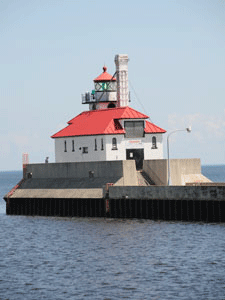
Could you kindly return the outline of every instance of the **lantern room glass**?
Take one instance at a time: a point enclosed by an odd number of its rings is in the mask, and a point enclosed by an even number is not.
[[[108,92],[115,91],[116,91],[116,82],[114,81],[111,81],[107,82],[96,82],[95,85],[95,90],[96,92],[101,91],[101,92],[106,91],[110,91]]]

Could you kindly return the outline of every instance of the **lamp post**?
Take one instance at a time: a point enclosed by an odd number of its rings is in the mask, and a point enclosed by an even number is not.
[[[167,155],[168,161],[167,159],[168,167],[168,187],[170,184],[170,168],[169,153],[169,139],[170,135],[179,131],[187,131],[189,134],[191,131],[191,126],[188,127],[184,129],[181,129],[175,130],[169,133],[167,137]]]

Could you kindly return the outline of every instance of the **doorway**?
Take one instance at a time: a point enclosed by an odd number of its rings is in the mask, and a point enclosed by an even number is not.
[[[126,152],[126,158],[127,160],[131,160],[131,159],[135,160],[136,164],[136,169],[139,170],[143,168],[144,153],[144,149],[127,149]]]

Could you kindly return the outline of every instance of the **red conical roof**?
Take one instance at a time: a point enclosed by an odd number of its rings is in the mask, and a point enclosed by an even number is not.
[[[116,78],[111,75],[110,74],[106,72],[107,68],[105,65],[103,68],[103,73],[96,78],[95,77],[94,82],[110,81],[116,81]]]

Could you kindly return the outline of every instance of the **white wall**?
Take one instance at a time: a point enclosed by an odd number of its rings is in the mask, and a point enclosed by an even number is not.
[[[106,160],[126,160],[126,152],[124,146],[124,141],[123,143],[124,137],[124,135],[122,134],[118,135],[106,135]],[[117,139],[117,149],[119,150],[113,150],[112,145],[112,139],[115,138]]]
[[[124,138],[123,134],[118,135],[108,135],[86,136],[77,137],[61,138],[55,138],[55,162],[71,162],[94,161],[126,160],[126,149],[144,149],[144,160],[157,159],[163,159],[163,134],[145,134],[145,137],[141,138]],[[152,137],[155,136],[157,140],[157,149],[152,149]],[[117,146],[118,150],[113,150],[112,145],[112,139],[115,137],[117,140]],[[88,147],[88,153],[82,153],[83,147]],[[72,152],[72,140],[74,140],[75,146],[75,150],[76,151]],[[101,140],[103,137],[104,150],[101,150]],[[64,151],[65,147],[64,142],[67,141],[67,152]],[[95,139],[97,139],[97,152],[95,149]]]
[[[110,102],[97,102],[99,103],[95,103],[89,104],[89,110],[92,110],[93,106],[94,104],[95,106],[95,110],[109,109],[108,108],[108,104],[109,106]],[[111,102],[116,106],[118,104],[115,102]]]
[[[76,137],[60,138],[56,138],[55,141],[55,161],[58,162],[72,162],[95,161],[105,161],[106,159],[106,153],[105,136],[103,135],[99,135],[97,136],[84,136]],[[83,147],[88,147],[88,153],[82,153]],[[104,150],[101,150],[101,141],[102,137],[103,139]],[[64,144],[65,140],[67,143],[67,152],[64,151],[65,146]],[[72,140],[74,140],[74,146],[75,150],[73,153],[72,148]],[[95,137],[97,140],[97,152],[95,149]]]
[[[146,134],[146,140],[144,149],[145,155],[144,153],[145,157],[146,160],[151,159],[163,159],[163,134]],[[152,137],[156,136],[154,137],[156,137],[157,149],[152,149]]]
[[[124,138],[124,135],[107,135],[106,138],[106,160],[126,160],[126,149],[144,149],[144,159],[148,160],[151,159],[163,159],[163,135],[161,134],[145,134],[145,137],[141,138]],[[117,138],[117,146],[118,150],[113,150],[112,147],[112,140],[114,137]],[[157,141],[157,149],[152,149],[152,137],[155,136]]]
[[[117,94],[115,90],[115,92],[111,91],[113,92],[108,91],[104,92],[101,91],[101,92],[96,91],[95,93],[95,97],[96,101],[99,101],[100,98],[100,101],[104,102],[104,101],[108,102],[106,101],[117,101]]]

